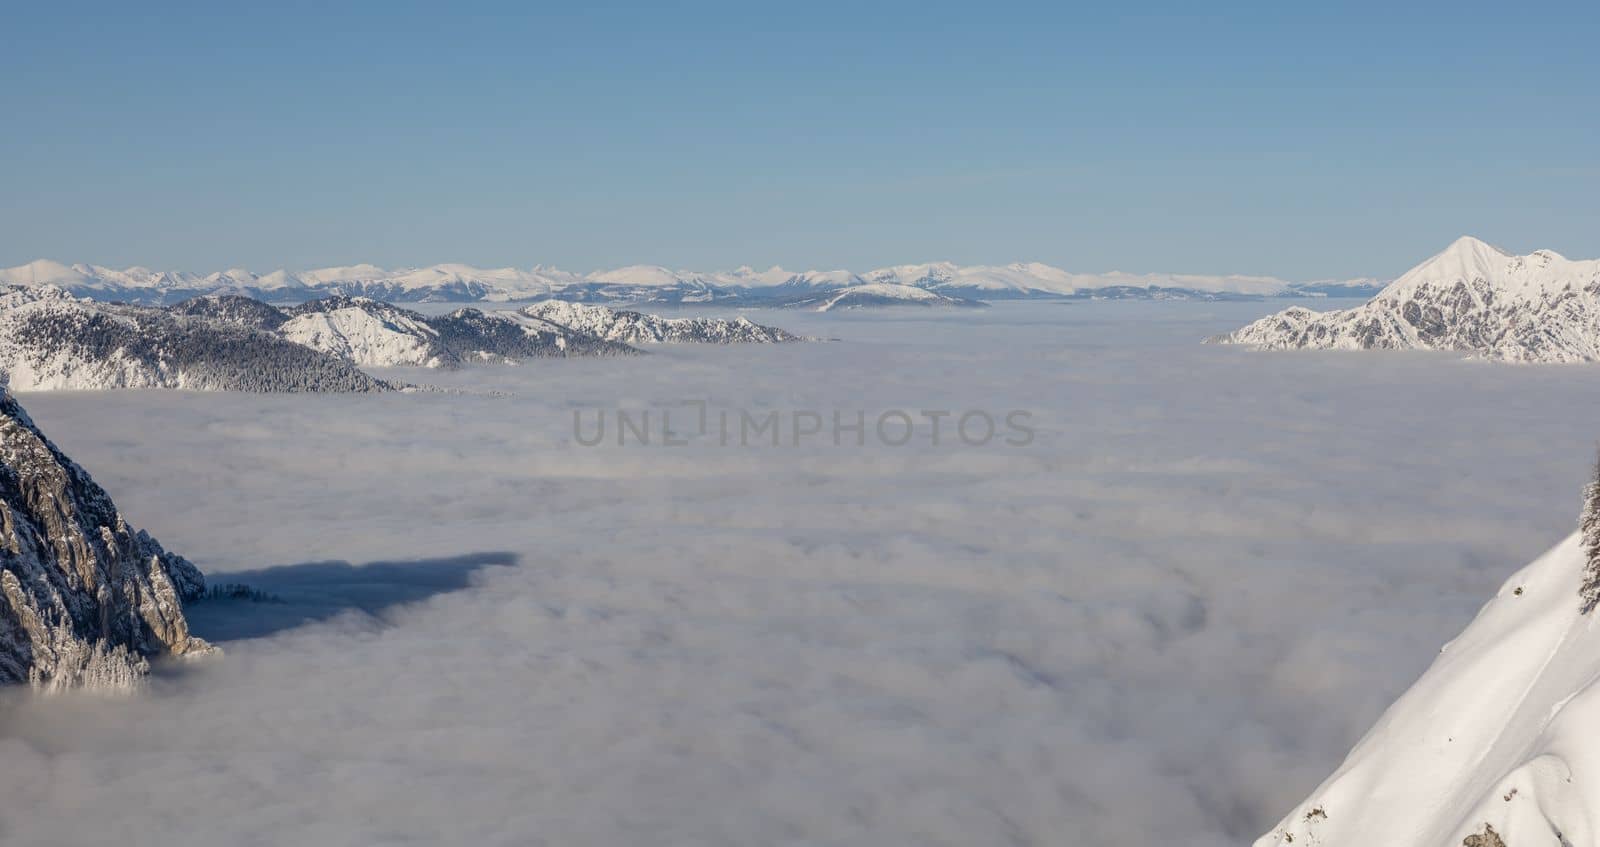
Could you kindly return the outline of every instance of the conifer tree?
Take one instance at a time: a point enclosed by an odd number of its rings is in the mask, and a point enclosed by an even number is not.
[[[1585,502],[1580,521],[1580,544],[1585,560],[1584,580],[1580,589],[1581,609],[1585,615],[1600,604],[1600,461],[1597,461],[1594,481],[1590,482],[1585,491]]]

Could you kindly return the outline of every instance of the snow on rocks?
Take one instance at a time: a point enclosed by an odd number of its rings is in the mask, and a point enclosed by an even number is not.
[[[1264,349],[1429,349],[1455,351],[1485,358],[1524,362],[1600,362],[1600,260],[1569,260],[1547,249],[1518,257],[1466,236],[1389,284],[1367,304],[1351,309],[1321,313],[1297,306],[1261,319],[1211,341],[1249,345]]]
[[[104,490],[46,439],[8,391],[0,395],[0,683],[26,683],[46,691],[73,688],[125,689],[137,685],[149,667],[147,657],[166,655],[186,656],[212,652],[211,645],[189,634],[182,604],[199,596],[206,587],[201,573],[183,557],[168,552],[148,534],[130,527]]]
[[[275,392],[386,390],[391,385],[365,374],[349,362],[250,327],[180,314],[157,308],[102,303],[77,298],[54,286],[9,288],[0,294],[0,368],[13,390],[140,388],[165,388]]]
[[[778,328],[755,323],[742,316],[732,319],[699,317],[669,318],[601,306],[550,300],[531,305],[521,310],[523,316],[550,326],[562,327],[608,341],[632,344],[686,342],[709,343],[775,343],[797,341],[799,337]]]

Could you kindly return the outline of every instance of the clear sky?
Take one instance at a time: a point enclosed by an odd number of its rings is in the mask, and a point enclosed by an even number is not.
[[[9,4],[0,18],[0,266],[39,258],[194,270],[298,268],[368,261],[388,266],[457,261],[484,266],[553,264],[579,271],[638,262],[711,270],[746,264],[855,269],[937,259],[983,264],[1035,259],[1079,271],[1259,272],[1294,279],[1395,274],[1465,233],[1523,252],[1544,246],[1577,258],[1600,255],[1600,4],[1402,3],[1117,4],[880,3],[467,3]]]

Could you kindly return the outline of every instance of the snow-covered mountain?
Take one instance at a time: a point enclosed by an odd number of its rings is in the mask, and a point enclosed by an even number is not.
[[[361,296],[393,301],[498,301],[535,299],[583,281],[581,276],[551,268],[513,269],[480,269],[458,263],[390,270],[367,264],[294,272],[282,270],[259,274],[238,268],[204,275],[185,272],[159,272],[137,267],[120,270],[85,264],[68,266],[45,259],[0,271],[0,284],[29,286],[54,285],[78,296],[154,305],[171,303],[203,294],[226,293],[279,302],[296,302],[334,295]]]
[[[12,287],[0,293],[0,370],[13,390],[135,388],[170,388],[277,392],[385,390],[394,386],[365,374],[349,362],[253,328],[170,312],[159,308],[102,303],[74,297],[54,286]]]
[[[909,285],[878,282],[862,284],[840,289],[826,291],[815,297],[794,301],[790,305],[815,308],[819,313],[835,310],[894,306],[937,307],[984,307],[988,305],[982,301],[950,296],[936,291]]]
[[[432,316],[368,298],[338,295],[283,308],[235,294],[202,295],[165,308],[108,303],[75,297],[54,286],[12,287],[0,294],[0,373],[18,390],[136,388],[272,391],[366,391],[400,387],[364,374],[358,367],[400,366],[453,368],[476,363],[512,363],[534,358],[637,355],[630,342],[772,343],[799,340],[797,336],[744,319],[690,318],[673,319],[591,305],[546,300],[523,311],[488,312],[464,306],[449,314]]]
[[[365,366],[459,367],[464,364],[483,362],[515,362],[530,358],[581,356],[628,355],[638,352],[620,343],[558,325],[533,326],[502,314],[487,314],[477,309],[461,308],[448,315],[432,317],[372,299],[338,296],[313,301],[284,310],[287,319],[276,328],[277,334],[290,341]]]
[[[1431,349],[1457,351],[1488,358],[1534,362],[1600,362],[1600,260],[1570,260],[1546,249],[1518,257],[1470,237],[1463,237],[1391,283],[1362,307],[1323,313],[1295,306],[1213,340],[1272,349]]]
[[[519,312],[534,325],[568,329],[608,341],[629,344],[662,343],[778,343],[802,340],[781,329],[754,323],[743,316],[733,319],[696,317],[690,318],[668,318],[631,311],[611,309],[603,306],[557,301],[544,301],[524,308]]]
[[[1327,291],[1350,293],[1366,281],[1293,284],[1272,277],[1228,275],[1073,273],[1041,263],[963,266],[945,262],[893,266],[864,272],[738,268],[732,271],[702,272],[642,264],[578,275],[550,267],[482,269],[459,263],[389,270],[368,263],[297,272],[281,270],[260,274],[236,268],[216,273],[160,272],[138,267],[122,270],[41,260],[0,271],[0,285],[55,285],[78,296],[146,304],[169,304],[201,294],[236,294],[274,302],[299,302],[330,296],[362,296],[390,302],[500,302],[545,299],[622,304],[741,302],[755,305],[782,304],[797,297],[877,283],[909,286],[967,299],[1046,298],[1198,298],[1316,296]]]
[[[1413,686],[1391,706],[1330,777],[1255,845],[1342,847],[1455,847],[1503,847],[1592,845],[1600,842],[1600,653],[1600,613],[1593,608],[1600,597],[1600,483],[1589,486],[1579,530],[1512,576]]]
[[[438,367],[446,364],[446,353],[437,342],[437,334],[420,314],[366,298],[338,296],[307,303],[291,310],[289,318],[277,328],[277,333],[285,339],[361,365]]]
[[[28,683],[41,689],[131,687],[149,668],[147,656],[204,654],[213,648],[189,634],[182,603],[198,597],[206,586],[201,573],[183,557],[165,551],[155,539],[129,526],[103,488],[45,438],[7,390],[0,398],[0,552],[0,683]]]

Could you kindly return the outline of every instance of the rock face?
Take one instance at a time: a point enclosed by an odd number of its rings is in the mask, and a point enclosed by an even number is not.
[[[1458,351],[1486,358],[1532,362],[1600,362],[1600,260],[1571,261],[1547,249],[1516,257],[1473,238],[1463,238],[1391,283],[1369,302],[1357,308],[1321,313],[1297,306],[1267,317],[1212,341],[1252,345],[1267,349],[1428,349]]]
[[[181,604],[204,591],[204,578],[188,560],[165,551],[155,539],[128,526],[104,490],[41,434],[8,391],[0,399],[0,683],[28,683],[45,690],[75,687],[115,688],[133,686],[148,668],[147,657],[208,652],[211,646],[189,634]]]
[[[1600,691],[1600,615],[1595,602],[1600,564],[1600,481],[1589,486],[1578,531],[1509,578],[1462,633],[1444,647],[1429,669],[1386,711],[1333,775],[1257,843],[1257,847],[1368,847],[1372,845],[1423,847],[1596,844],[1600,829]]]
[[[14,390],[137,388],[167,388],[269,392],[375,391],[393,387],[368,375],[350,363],[234,321],[224,322],[159,308],[102,303],[76,298],[55,287],[13,287],[0,293],[0,367]]]
[[[775,343],[799,341],[800,337],[774,327],[757,324],[743,317],[732,319],[698,317],[688,318],[669,318],[600,306],[550,300],[531,305],[520,311],[522,315],[552,327],[562,327],[608,341],[628,344],[657,343]]]

